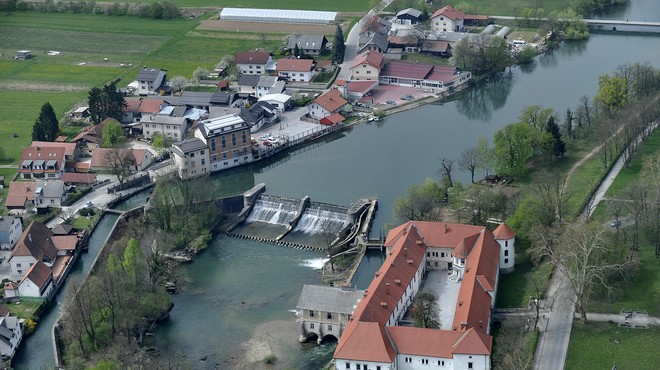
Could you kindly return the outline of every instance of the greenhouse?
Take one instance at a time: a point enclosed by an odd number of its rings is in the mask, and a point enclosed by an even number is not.
[[[223,8],[220,13],[220,20],[237,21],[281,23],[326,24],[332,24],[337,20],[338,12],[311,11],[295,10],[254,9],[243,8]]]

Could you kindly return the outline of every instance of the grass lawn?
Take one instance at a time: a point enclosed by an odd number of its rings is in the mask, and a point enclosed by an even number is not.
[[[86,216],[80,216],[76,218],[72,224],[73,227],[77,229],[85,229],[89,231],[100,216],[102,212],[99,209],[95,208],[95,212],[93,216],[90,216],[89,220]]]
[[[0,176],[4,176],[4,187],[0,191],[0,214],[6,214],[7,212],[6,208],[4,207],[10,181],[11,181],[18,170],[15,168],[0,168]]]
[[[402,60],[409,62],[415,62],[438,65],[447,66],[449,65],[449,59],[447,58],[437,57],[432,55],[417,53],[402,53]]]
[[[41,299],[24,299],[20,301],[19,300],[20,304],[12,303],[7,303],[7,307],[8,307],[11,315],[16,316],[20,318],[26,319],[31,318],[37,309],[43,302]]]
[[[611,369],[615,363],[618,370],[635,370],[656,369],[660,361],[660,328],[644,329],[638,329],[620,328],[615,325],[604,323],[591,323],[585,326],[578,324],[574,324],[569,346],[566,369]]]
[[[641,171],[645,159],[654,154],[660,152],[660,130],[656,129],[637,149],[628,165],[623,168],[608,191],[605,197],[616,197],[622,193],[632,183],[637,180]]]
[[[529,299],[536,296],[536,290],[534,282],[538,285],[540,291],[544,293],[552,272],[552,266],[548,263],[543,263],[536,269],[530,260],[521,258],[515,266],[514,272],[507,274],[501,274],[498,286],[498,290],[496,300],[496,307],[501,308],[512,308],[527,307]]]
[[[319,0],[315,1],[301,0],[289,0],[264,2],[263,0],[221,0],[217,1],[207,0],[172,0],[171,2],[181,7],[229,7],[252,8],[284,9],[301,10],[314,10],[325,11],[348,12],[354,12],[365,11],[371,8],[371,0]],[[137,2],[144,3],[155,2],[159,0],[111,0],[111,2],[121,2],[132,3]]]

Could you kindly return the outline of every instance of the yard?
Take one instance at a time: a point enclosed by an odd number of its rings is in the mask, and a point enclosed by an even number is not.
[[[521,256],[520,260],[516,263],[514,272],[507,274],[501,274],[496,300],[496,307],[501,308],[514,308],[527,307],[530,299],[537,295],[537,286],[542,295],[545,291],[552,271],[552,266],[548,263],[543,263],[536,269],[530,260]]]
[[[611,369],[615,363],[618,370],[635,370],[656,369],[660,361],[660,328],[642,329],[621,328],[615,325],[606,323],[590,323],[585,326],[578,324],[574,325],[569,346],[566,369]]]
[[[23,319],[28,319],[32,317],[44,300],[32,298],[26,298],[19,301],[7,303],[7,307],[8,307],[11,315],[16,316]]]

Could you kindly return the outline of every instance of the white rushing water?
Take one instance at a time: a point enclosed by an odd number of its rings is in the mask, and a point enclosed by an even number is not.
[[[321,233],[327,230],[333,235],[340,231],[348,222],[348,216],[345,214],[334,212],[317,208],[307,208],[300,219],[295,229],[295,231],[306,233]]]
[[[301,266],[309,267],[313,269],[322,269],[324,265],[330,259],[326,258],[317,258],[313,259],[308,259],[299,264]]]
[[[287,225],[295,216],[298,205],[293,203],[291,203],[258,199],[256,202],[254,207],[247,218],[245,222],[253,222],[257,221],[275,224]]]

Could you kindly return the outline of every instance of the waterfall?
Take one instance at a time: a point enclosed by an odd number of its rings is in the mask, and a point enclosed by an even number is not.
[[[245,221],[249,223],[258,221],[273,224],[287,225],[295,216],[297,210],[298,204],[281,200],[271,200],[268,198],[259,197],[256,201],[253,209]]]
[[[305,210],[294,231],[311,234],[316,233],[322,233],[327,230],[334,236],[349,222],[348,215],[345,213],[341,213],[322,207],[310,206]]]

